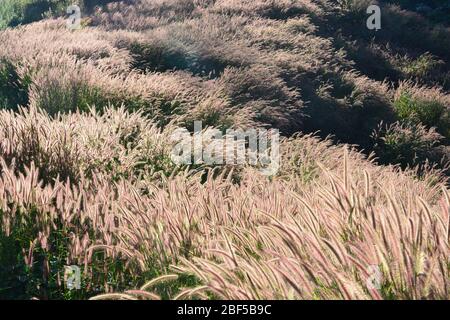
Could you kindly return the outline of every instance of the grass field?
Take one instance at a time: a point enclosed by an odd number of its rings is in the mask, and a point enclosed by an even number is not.
[[[81,25],[75,31],[67,27],[66,1],[2,0],[0,4],[0,241],[0,299],[450,299],[450,92],[450,29],[445,18],[449,6],[446,1],[432,1],[424,9],[420,1],[306,0],[177,0],[75,1],[81,8]],[[254,165],[176,164],[171,157],[174,146],[172,136],[180,126],[192,132],[196,121],[202,121],[205,135],[213,130],[274,128],[281,132],[280,167],[275,175],[265,176]],[[71,291],[64,278],[64,267],[73,265],[81,267],[81,289]],[[366,7],[374,2],[381,7],[381,30],[368,30]],[[370,285],[375,274],[377,286]]]

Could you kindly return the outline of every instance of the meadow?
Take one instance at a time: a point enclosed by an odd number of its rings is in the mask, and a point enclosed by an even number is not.
[[[80,29],[68,29],[66,7],[73,2],[46,0],[2,0],[0,10],[0,299],[450,299],[450,64],[450,32],[445,1],[431,1],[428,8],[418,7],[420,1],[310,0],[172,0],[78,1],[82,14]],[[281,167],[275,176],[264,176],[252,165],[176,165],[171,159],[171,136],[179,126],[192,130],[194,121],[202,121],[206,130],[234,128],[274,128],[281,131]],[[377,31],[366,29],[366,7],[375,2],[382,8],[382,29]],[[82,271],[81,289],[71,291],[64,279],[64,266],[79,265]],[[367,285],[376,269],[379,286]]]

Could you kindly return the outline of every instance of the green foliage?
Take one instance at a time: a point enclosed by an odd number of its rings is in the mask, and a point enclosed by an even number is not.
[[[94,240],[96,236],[95,230],[89,228],[89,223],[83,226],[78,222],[70,228],[61,224],[61,220],[56,221],[57,228],[51,231],[46,247],[42,247],[39,238],[46,227],[39,223],[37,216],[44,214],[33,207],[26,211],[17,211],[17,215],[10,234],[0,231],[0,299],[30,299],[34,297],[41,299],[86,299],[109,290],[119,291],[142,286],[145,282],[169,272],[169,261],[162,265],[157,256],[153,257],[149,256],[146,272],[139,272],[139,268],[119,256],[113,259],[105,255],[103,250],[94,251],[89,267],[91,276],[87,278],[81,265],[81,289],[68,289],[64,282],[64,271],[69,258],[70,236],[71,232],[82,232],[84,228]],[[175,281],[155,285],[154,291],[163,298],[167,299],[175,295],[183,287],[199,285],[199,281],[194,275],[182,275]],[[25,257],[31,260],[26,263]],[[2,214],[0,209],[0,219]]]
[[[79,83],[71,83],[70,86],[62,87],[59,85],[48,85],[40,90],[39,98],[37,101],[37,105],[47,111],[51,116],[59,112],[65,113],[68,112],[72,112],[78,109],[85,111],[87,110],[89,106],[94,106],[102,107],[107,103],[106,99],[100,90],[91,87],[81,82]]]
[[[0,233],[0,299],[20,299],[29,298],[26,294],[26,290],[28,279],[28,275],[27,268],[24,262],[24,260],[21,254],[21,247],[19,242],[14,240],[13,237],[7,237],[4,233]]]
[[[147,272],[139,276],[132,276],[130,270],[134,267],[118,256],[114,259],[107,257],[102,250],[95,251],[89,266],[92,276],[87,278],[83,272],[83,266],[79,266],[81,270],[81,288],[71,290],[67,288],[64,282],[64,269],[68,265],[70,233],[76,231],[81,232],[86,228],[92,238],[95,238],[95,231],[79,224],[70,228],[61,224],[61,220],[55,221],[57,228],[51,231],[47,241],[47,246],[43,248],[38,240],[46,227],[40,224],[36,216],[44,214],[33,207],[26,211],[17,211],[17,215],[10,234],[6,235],[4,231],[0,231],[0,299],[30,299],[34,297],[41,299],[87,299],[108,289],[119,290],[141,285],[146,281],[159,274],[160,270],[150,266]],[[172,284],[166,288],[160,286],[159,291],[167,295],[184,283],[192,283],[192,278],[182,279],[179,285]],[[27,264],[25,261],[25,256],[30,259]],[[0,209],[0,219],[2,214]]]
[[[83,11],[90,10],[95,6],[106,5],[111,0],[33,0],[0,0],[0,30],[8,27],[12,27],[37,21],[42,19],[47,16],[58,15],[66,15],[66,9],[69,5],[76,4],[80,6]]]
[[[434,56],[428,53],[420,55],[417,59],[411,60],[406,60],[404,64],[401,68],[405,75],[409,77],[424,78],[430,75],[438,67],[443,65],[444,63],[443,61],[438,59]]]
[[[23,106],[27,106],[29,98],[28,95],[28,90],[31,83],[31,80],[29,76],[21,77],[18,73],[14,65],[6,60],[0,60],[0,109],[2,108],[17,109],[17,105]]]
[[[450,138],[447,95],[438,87],[447,71],[449,33],[414,14],[391,6],[383,6],[383,31],[375,34],[364,26],[369,0],[341,0],[338,12],[321,1],[296,1],[302,5],[296,7],[288,2],[261,1],[231,9],[238,2],[193,1],[176,0],[172,1],[146,1],[138,10],[126,1],[105,11],[85,19],[94,28],[70,33],[74,40],[68,47],[53,45],[60,29],[41,25],[35,27],[48,31],[50,41],[35,44],[44,59],[9,48],[2,51],[2,56],[14,57],[18,61],[29,61],[36,74],[23,74],[13,62],[0,61],[0,108],[16,109],[18,105],[36,104],[51,115],[95,108],[100,112],[110,105],[140,112],[163,128],[174,119],[191,129],[194,119],[223,130],[234,125],[266,126],[281,128],[286,135],[300,131],[335,135],[336,139],[375,151],[381,162],[405,167],[436,163],[443,157],[437,143],[446,142],[438,132]],[[24,125],[13,127],[8,163],[15,161],[19,173],[33,162],[39,169],[37,176],[45,187],[51,187],[56,177],[67,181],[67,193],[78,188],[77,181],[107,176],[103,184],[79,190],[81,207],[72,211],[62,195],[53,202],[63,201],[55,216],[31,207],[16,209],[16,203],[8,203],[8,218],[17,219],[0,232],[0,298],[79,299],[105,292],[114,292],[140,287],[147,281],[168,273],[179,258],[202,257],[204,239],[228,244],[228,238],[216,238],[215,232],[229,223],[220,214],[245,212],[244,200],[230,196],[237,187],[249,185],[247,174],[236,169],[221,194],[215,186],[206,194],[181,181],[161,193],[157,192],[168,176],[188,168],[175,165],[162,145],[167,145],[164,137],[151,140],[160,128],[135,124],[142,120],[140,115],[128,123],[119,115],[113,125],[96,120],[89,123],[90,127],[103,129],[88,135],[78,134],[88,129],[70,130],[86,115],[76,115],[75,120],[36,129],[32,121],[29,129],[16,134]],[[70,1],[42,0],[0,0],[0,29],[37,21],[45,16],[63,14]],[[298,180],[312,188],[321,184],[322,166],[316,158],[334,147],[328,146],[309,157],[296,153],[311,146],[304,144],[285,154],[294,158],[284,177],[295,192]],[[95,248],[86,265],[88,270],[83,276],[81,291],[71,291],[65,288],[62,276],[66,264],[83,265],[87,246],[106,243],[108,248]],[[155,284],[152,289],[163,298],[173,297],[183,287],[200,285],[198,278],[183,273],[178,280]],[[232,248],[244,248],[245,254],[232,257],[272,261],[259,239],[255,247],[232,244]],[[64,64],[46,65],[44,58],[61,54],[70,62],[89,65],[86,73],[66,72]],[[328,282],[318,279],[317,298],[340,296],[340,284],[335,280]],[[286,189],[283,183],[268,188],[263,184],[264,193],[254,201],[255,205],[268,201],[261,212],[272,206],[270,192],[282,197]],[[400,93],[391,104],[393,90],[383,80],[398,81],[412,78],[419,84]],[[201,180],[200,186],[208,185],[210,177],[207,166],[190,167]],[[109,0],[79,0],[84,14]],[[383,298],[396,298],[398,283],[384,285],[381,291]],[[129,194],[118,196],[117,205],[108,198],[136,181],[136,188]],[[382,207],[381,195],[369,195],[370,187],[362,202]],[[90,242],[77,253],[69,250],[80,247],[70,241],[82,239],[85,234]],[[170,217],[169,223],[152,211],[171,201],[177,205],[163,207],[164,215]],[[372,144],[369,136],[380,121],[390,122],[401,121],[374,131]],[[105,202],[89,201],[89,195],[103,191]],[[241,221],[258,226],[260,220],[250,213]],[[250,274],[238,270],[239,285],[252,278]],[[216,217],[221,218],[205,233],[201,227]],[[282,219],[281,227],[286,224],[290,236],[295,222]],[[376,176],[385,170],[376,169],[375,186],[388,184]],[[30,26],[25,43],[32,42],[35,29]],[[339,162],[340,156],[329,154],[323,160]],[[152,81],[163,85],[133,90]],[[80,149],[74,141],[89,141],[89,147]],[[109,223],[93,229],[91,219]],[[97,211],[94,218],[85,215],[89,207]],[[316,239],[327,237],[326,230],[321,228]],[[326,208],[325,218],[340,207]],[[353,241],[346,228],[342,233],[347,241]],[[401,173],[395,172],[390,179],[397,183]],[[216,207],[216,199],[225,199],[225,205]],[[141,223],[129,227],[133,219],[143,219]],[[275,297],[284,298],[283,291],[276,289]],[[310,199],[306,198],[294,208],[303,207]],[[280,203],[294,204],[290,196]],[[70,222],[59,214],[75,216]],[[118,139],[105,140],[118,131]],[[133,32],[119,30],[114,22]],[[282,206],[277,216],[285,217]],[[342,209],[342,217],[352,210]],[[235,281],[226,276],[224,283]],[[106,155],[96,158],[96,151]],[[258,193],[247,188],[244,193]],[[256,291],[251,282],[249,292]],[[200,205],[189,208],[196,200]],[[430,246],[429,257],[435,257]],[[354,222],[352,211],[348,221]],[[55,129],[55,136],[46,134]],[[400,238],[391,236],[389,242]],[[20,146],[23,151],[14,153]]]
[[[72,112],[79,110],[83,112],[87,111],[92,107],[101,112],[105,108],[111,105],[117,107],[124,105],[129,112],[139,111],[148,117],[155,120],[159,125],[164,126],[168,124],[174,115],[179,115],[182,111],[182,105],[180,101],[168,99],[162,95],[157,95],[150,97],[143,97],[130,95],[114,92],[107,92],[100,88],[90,86],[82,82],[74,82],[64,87],[60,85],[49,85],[40,90],[39,98],[36,103],[51,115],[55,115],[59,112],[64,113]]]
[[[59,1],[37,0],[3,0],[0,4],[0,29],[4,28],[32,22],[40,20],[45,14],[50,11],[55,9],[60,6]]]
[[[0,29],[4,29],[12,24],[16,21],[23,19],[23,13],[24,7],[28,4],[32,2],[32,0],[24,0],[20,1],[16,0],[4,0],[0,2]]]
[[[440,128],[449,124],[442,123],[442,117],[445,113],[446,107],[438,101],[434,100],[428,100],[417,98],[408,92],[403,91],[395,101],[393,105],[396,113],[401,120],[416,123],[421,123],[428,127],[435,127]]]
[[[48,248],[41,247],[38,238],[43,226],[37,223],[37,216],[42,213],[35,208],[31,208],[26,211],[17,211],[15,220],[11,231],[8,235],[1,231],[0,236],[0,283],[2,283],[2,288],[0,288],[0,299],[29,299],[33,297],[46,298],[61,298],[60,280],[61,272],[63,273],[66,257],[67,259],[68,236],[62,229],[52,233],[48,240]],[[30,260],[25,262],[25,256]],[[0,217],[3,215],[0,210]],[[29,254],[31,250],[34,254]]]
[[[438,163],[443,158],[437,147],[442,137],[432,129],[428,129],[420,124],[406,124],[396,123],[392,125],[384,127],[382,125],[376,130],[372,136],[374,140],[374,149],[377,155],[380,159],[382,163],[400,164],[404,168],[422,165],[429,161],[433,163]]]

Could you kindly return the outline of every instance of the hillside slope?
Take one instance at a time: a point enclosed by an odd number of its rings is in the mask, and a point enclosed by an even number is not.
[[[107,292],[98,298],[157,298],[288,299],[450,299],[450,198],[445,176],[448,172],[450,129],[450,30],[442,17],[447,7],[439,4],[426,11],[403,1],[378,1],[382,9],[382,30],[366,29],[368,1],[295,0],[170,0],[82,1],[81,29],[68,29],[64,1],[7,1],[0,3],[0,147],[0,297],[55,299],[88,298]],[[171,161],[172,135],[178,125],[192,130],[194,120],[215,128],[278,128],[282,134],[280,171],[273,177],[261,176],[253,166],[177,166]],[[62,279],[65,265],[84,266],[81,291],[68,290]],[[373,266],[382,274],[378,289],[366,285]]]

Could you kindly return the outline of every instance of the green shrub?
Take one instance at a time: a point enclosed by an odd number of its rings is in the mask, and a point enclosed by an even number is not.
[[[412,60],[406,59],[401,67],[401,71],[408,77],[414,77],[423,78],[428,76],[433,73],[436,69],[444,64],[444,62],[436,57],[429,53],[421,54],[417,59]]]
[[[397,116],[402,120],[417,123],[421,123],[428,127],[435,127],[439,128],[443,125],[441,121],[446,109],[444,105],[438,101],[434,100],[427,100],[414,97],[408,91],[403,91],[395,100],[393,105]]]
[[[439,164],[442,157],[439,151],[439,144],[442,136],[437,133],[434,128],[428,129],[420,124],[403,124],[398,122],[388,126],[380,125],[378,129],[373,133],[372,137],[374,141],[374,149],[381,162],[387,164],[400,164],[403,168],[408,167],[413,167],[419,165],[423,165],[428,162]]]
[[[87,232],[93,240],[96,236],[96,231],[92,229],[90,223],[83,224],[78,220],[74,220],[74,225],[67,226],[60,220],[53,221],[55,228],[50,230],[44,248],[39,240],[41,235],[46,233],[47,226],[43,226],[39,216],[45,214],[36,208],[30,208],[26,210],[17,210],[17,215],[9,234],[0,229],[0,299],[29,299],[33,298],[44,299],[86,299],[104,292],[109,288],[120,291],[135,286],[141,286],[150,279],[162,275],[169,270],[169,264],[159,265],[157,255],[150,260],[146,270],[138,276],[132,272],[133,264],[125,261],[119,257],[113,258],[107,256],[103,250],[94,250],[90,265],[90,275],[81,274],[80,290],[69,290],[64,283],[64,269],[69,259],[70,241],[72,232]],[[198,285],[198,281],[193,275],[182,276],[176,281],[169,284],[157,285],[155,289],[162,297],[167,298],[180,290],[180,287]],[[4,216],[0,208],[0,219]],[[25,257],[31,260],[26,261]],[[33,254],[29,255],[30,250]]]
[[[112,0],[34,0],[0,0],[0,29],[3,29],[7,27],[12,27],[33,22],[38,21],[49,15],[66,15],[66,9],[69,5],[76,4],[80,6],[83,11],[90,10],[97,5],[105,5]]]
[[[41,234],[45,234],[44,228],[40,222],[38,216],[44,214],[37,209],[31,208],[25,211],[17,210],[17,217],[11,229],[11,233],[7,234],[0,230],[0,299],[30,299],[34,297],[41,299],[86,299],[105,290],[106,285],[122,289],[134,280],[124,270],[124,262],[120,259],[114,260],[104,256],[100,250],[93,255],[92,270],[92,277],[88,278],[82,273],[80,290],[71,290],[66,287],[63,279],[64,271],[69,256],[70,240],[70,233],[75,231],[61,224],[61,221],[55,221],[57,227],[48,234],[46,247],[42,247],[41,242],[37,240]],[[28,250],[33,250],[32,260],[26,262],[24,256],[28,255]],[[83,226],[79,225],[79,230],[83,230]],[[89,230],[90,234],[94,236],[94,232]],[[124,275],[119,279],[118,274]],[[110,271],[105,274],[104,269]],[[3,215],[0,209],[0,218]]]
[[[18,1],[16,0],[2,0],[0,3],[0,30],[10,26],[11,22],[19,20],[23,17],[23,8],[25,4],[30,2],[31,0]]]
[[[0,4],[0,29],[12,26],[16,26],[21,24],[28,23],[40,20],[46,12],[56,8],[57,1],[35,0],[3,0]]]
[[[92,107],[101,112],[107,107],[111,105],[117,107],[124,105],[127,110],[131,112],[138,111],[149,118],[153,119],[161,126],[165,126],[172,120],[174,116],[180,115],[183,111],[182,105],[181,101],[169,99],[163,95],[156,95],[148,97],[144,97],[117,92],[108,92],[103,89],[77,81],[64,84],[50,82],[37,90],[35,104],[40,107],[53,116],[59,112],[64,113],[73,112],[77,110],[84,112],[88,111]]]
[[[37,101],[37,105],[47,111],[50,115],[54,115],[59,112],[64,113],[74,111],[78,109],[84,111],[88,109],[89,105],[102,106],[107,103],[99,90],[90,87],[81,83],[73,83],[68,87],[62,88],[61,86],[57,85],[52,86],[48,85],[39,93],[39,97]]]
[[[17,215],[10,233],[0,232],[0,282],[2,285],[0,288],[0,299],[29,299],[33,297],[48,298],[61,298],[62,296],[57,293],[59,290],[57,275],[64,269],[64,264],[67,254],[67,247],[68,237],[62,237],[64,230],[62,230],[52,233],[49,238],[49,244],[48,248],[43,248],[39,246],[39,241],[36,241],[41,227],[37,221],[37,216],[41,213],[36,209],[31,208],[26,211],[17,210]],[[24,253],[33,248],[33,258],[28,261],[25,261]],[[0,217],[3,217],[3,213],[0,209]]]
[[[14,65],[6,60],[0,60],[0,109],[4,108],[16,110],[18,105],[23,106],[28,105],[29,99],[29,95],[28,93],[31,82],[31,78],[28,76],[21,77],[18,73]]]

